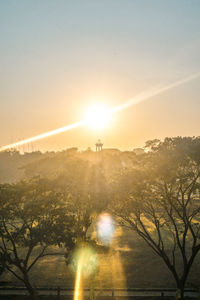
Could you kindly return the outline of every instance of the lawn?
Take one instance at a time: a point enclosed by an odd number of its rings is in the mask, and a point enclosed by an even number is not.
[[[83,281],[83,287],[86,288],[90,287],[92,280],[94,281],[94,287],[99,288],[157,288],[169,288],[176,287],[173,278],[159,256],[158,257],[135,233],[119,228],[110,248],[110,249],[107,253],[99,254],[99,270],[96,276],[92,279],[84,278]],[[66,265],[65,260],[63,256],[50,256],[41,260],[33,269],[30,275],[34,286],[39,287],[43,286],[48,287],[58,287],[56,286],[73,288],[75,279],[75,275],[71,268]],[[200,256],[199,254],[193,266],[187,282],[187,287],[200,287]],[[12,281],[17,286],[22,286],[22,284],[10,274],[7,273],[2,276],[1,280],[6,281]]]

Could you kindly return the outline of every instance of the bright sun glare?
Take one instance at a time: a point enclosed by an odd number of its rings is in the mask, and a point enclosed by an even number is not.
[[[91,128],[95,130],[100,130],[105,128],[109,125],[111,118],[111,110],[107,107],[103,105],[95,105],[88,108],[85,113],[85,117],[84,119],[86,124]]]

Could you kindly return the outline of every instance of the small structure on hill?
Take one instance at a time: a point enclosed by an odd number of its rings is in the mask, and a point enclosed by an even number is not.
[[[103,144],[99,138],[96,144],[95,143],[96,148],[96,152],[98,152],[102,151]]]

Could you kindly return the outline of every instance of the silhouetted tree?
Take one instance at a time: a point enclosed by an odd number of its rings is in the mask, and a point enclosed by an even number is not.
[[[115,198],[111,208],[118,218],[121,224],[137,232],[142,239],[152,248],[155,253],[161,257],[168,268],[173,275],[183,300],[184,296],[184,288],[189,273],[196,256],[200,249],[200,138],[181,138],[166,138],[164,142],[156,140],[147,144],[149,152],[144,155],[140,165],[130,171],[124,171],[114,186],[115,190]]]
[[[34,298],[35,292],[30,280],[29,273],[38,261],[45,256],[59,254],[48,251],[50,245],[56,245],[63,243],[63,232],[61,231],[63,222],[68,223],[64,238],[65,243],[69,245],[73,244],[72,239],[72,230],[71,232],[72,222],[71,217],[63,213],[66,207],[65,199],[61,193],[55,192],[49,185],[49,181],[34,179],[28,182],[22,182],[12,185],[6,184],[0,185],[0,249],[5,268],[17,278],[24,283],[31,297]]]

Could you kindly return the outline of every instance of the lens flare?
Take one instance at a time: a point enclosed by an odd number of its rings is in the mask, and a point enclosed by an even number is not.
[[[125,109],[136,104],[149,99],[155,96],[177,87],[195,79],[199,77],[200,77],[200,72],[193,74],[192,75],[182,79],[176,81],[170,84],[160,87],[153,87],[150,89],[139,94],[125,102],[118,106],[112,109],[113,114],[114,113]]]
[[[76,272],[75,287],[74,300],[79,300],[82,298],[81,287],[82,278],[84,277],[88,278],[91,276],[93,276],[98,272],[99,262],[97,253],[91,247],[87,246],[83,246],[83,247],[78,248],[75,252],[72,258],[72,263],[74,267]]]
[[[115,230],[115,226],[114,221],[110,215],[106,213],[105,213],[101,215],[100,214],[97,224],[97,235],[99,240],[104,244],[110,244],[114,236]]]
[[[74,300],[78,300],[82,299],[81,286],[81,267],[82,267],[81,263],[78,263],[77,272],[76,271],[75,287]]]
[[[13,148],[24,145],[25,144],[37,141],[38,140],[42,139],[58,134],[65,132],[70,130],[84,125],[84,124],[83,120],[82,122],[79,122],[68,125],[54,130],[43,133],[39,135],[22,140],[15,143],[9,144],[5,146],[0,147],[0,152]]]
[[[73,266],[75,272],[77,272],[79,266],[81,265],[81,271],[83,276],[86,277],[90,277],[88,276],[95,274],[98,269],[98,256],[95,250],[91,247],[86,245],[87,246],[82,246],[76,250],[72,256],[71,263]]]

